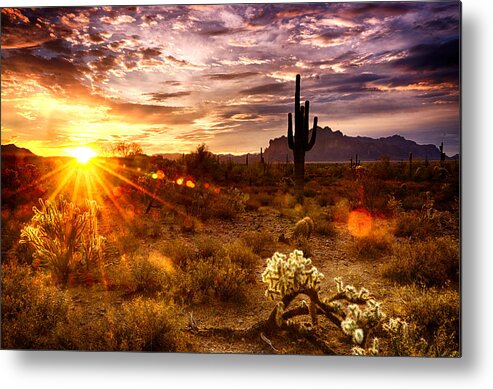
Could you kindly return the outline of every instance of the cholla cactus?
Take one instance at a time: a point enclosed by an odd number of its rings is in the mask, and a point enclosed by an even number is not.
[[[262,275],[262,281],[268,284],[268,288],[266,292],[266,296],[272,299],[277,297],[284,298],[284,297],[309,290],[318,291],[320,288],[320,283],[324,276],[317,268],[312,265],[311,259],[303,257],[303,251],[295,250],[287,258],[285,254],[277,252],[270,258],[268,259],[266,268]]]
[[[296,250],[287,256],[281,253],[276,252],[272,257],[267,259],[267,266],[262,275],[262,279],[267,285],[266,296],[272,299],[277,298],[281,299],[272,312],[268,321],[273,329],[277,327],[289,331],[293,331],[299,336],[306,336],[320,346],[322,350],[333,354],[333,350],[327,349],[326,344],[318,338],[317,330],[324,327],[318,326],[318,316],[324,317],[341,329],[344,334],[348,335],[355,346],[352,351],[356,355],[377,355],[379,351],[379,339],[374,338],[371,347],[367,345],[372,330],[383,322],[385,315],[381,309],[381,304],[375,300],[369,291],[365,288],[358,289],[351,285],[345,285],[340,277],[334,279],[338,291],[331,297],[322,300],[319,295],[321,282],[323,275],[312,264],[311,259],[303,257],[303,252]],[[302,300],[298,306],[290,309],[290,303],[300,294],[306,295],[310,301]],[[311,325],[305,322],[294,321],[295,316],[311,316]]]
[[[362,348],[357,346],[352,348],[352,351],[353,355],[362,356],[375,356],[379,354],[379,340],[378,338],[374,338],[372,344],[372,346],[367,349]]]
[[[82,211],[73,203],[66,200],[61,196],[55,201],[39,199],[40,208],[33,207],[34,215],[29,224],[22,229],[20,243],[31,245],[34,249],[33,258],[51,269],[56,279],[62,283],[67,283],[69,272],[74,269],[75,262],[84,262],[88,268],[90,262],[93,262],[101,258],[103,238],[97,234],[97,214],[99,209],[95,201],[87,201],[87,211]]]

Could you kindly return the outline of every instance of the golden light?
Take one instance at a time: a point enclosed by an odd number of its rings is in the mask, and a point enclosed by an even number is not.
[[[184,181],[184,179],[182,178],[178,178],[176,181],[176,182],[178,185],[182,185]]]
[[[158,174],[157,173],[153,173],[151,177],[154,179],[157,179],[158,178]]]
[[[97,156],[97,155],[96,151],[89,147],[83,146],[74,148],[68,150],[68,152],[72,157],[76,158],[77,162],[81,164],[86,164],[93,158]]]
[[[372,218],[370,214],[367,210],[363,209],[357,209],[350,212],[348,219],[348,229],[351,234],[356,237],[362,237],[367,236],[371,232],[372,226]]]
[[[193,181],[189,180],[186,181],[186,186],[189,188],[193,188],[191,189],[195,188],[195,183]]]

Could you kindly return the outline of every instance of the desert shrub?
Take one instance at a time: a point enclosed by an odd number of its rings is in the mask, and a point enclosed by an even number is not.
[[[134,256],[129,263],[129,270],[130,280],[129,287],[132,292],[147,295],[152,295],[163,291],[168,292],[172,282],[172,275],[174,272],[173,265],[167,263],[169,259],[156,252],[152,252],[146,256]]]
[[[241,269],[245,271],[249,281],[251,282],[255,280],[257,275],[255,274],[256,267],[259,261],[259,256],[254,253],[250,247],[248,247],[244,241],[239,239],[224,245],[225,256],[234,264],[238,265]]]
[[[244,289],[250,278],[248,272],[240,267],[240,265],[233,263],[229,257],[214,258],[198,259],[187,264],[187,268],[179,275],[178,284],[181,289],[178,293],[187,303],[203,303],[215,298],[225,301],[233,300],[238,302],[241,301],[244,295]]]
[[[103,314],[87,318],[87,312],[80,308],[70,311],[67,325],[57,328],[56,335],[59,348],[71,350],[103,351],[176,351],[177,345],[176,325],[173,318],[175,317],[174,307],[167,305],[161,301],[140,297],[125,302],[119,307],[106,306],[101,307]]]
[[[193,245],[183,239],[174,239],[176,240],[168,241],[164,242],[161,249],[161,253],[165,256],[171,258],[174,265],[180,268],[185,268],[188,263],[194,260],[197,255],[196,251]]]
[[[2,264],[2,307],[1,311],[2,339],[2,348],[13,349],[50,349],[56,347],[56,342],[53,338],[53,329],[60,325],[64,325],[69,308],[69,302],[66,292],[50,284],[50,277],[38,272],[34,273],[29,266],[12,264]]]
[[[348,200],[346,199],[342,199],[336,202],[336,203],[331,209],[332,220],[335,222],[345,223],[348,219],[350,209],[350,205]]]
[[[272,247],[274,243],[274,239],[270,233],[266,231],[250,231],[243,233],[240,237],[245,243],[254,253],[262,257],[266,256],[271,255],[272,251]]]
[[[365,208],[372,212],[380,211],[385,210],[387,204],[386,195],[387,190],[386,185],[384,181],[379,179],[366,176],[362,181],[363,193],[363,197]]]
[[[455,357],[459,355],[460,349],[459,329],[460,323],[460,300],[458,292],[444,289],[426,289],[414,286],[408,286],[400,289],[397,293],[399,300],[405,303],[399,303],[400,313],[406,321],[395,321],[387,326],[391,341],[393,355],[426,356],[440,357],[445,356]]]
[[[315,231],[317,233],[320,235],[327,237],[332,237],[336,235],[336,230],[334,224],[329,220],[325,218],[319,218],[314,221]]]
[[[457,241],[450,237],[442,237],[435,239],[431,239],[424,241],[400,243],[396,245],[391,259],[384,271],[385,276],[398,282],[404,284],[415,283],[430,286],[440,286],[445,284],[449,281],[458,282],[459,278],[460,261],[459,256],[459,246]]]
[[[20,243],[29,244],[34,250],[33,258],[41,265],[49,267],[55,279],[62,284],[66,284],[72,271],[78,266],[88,270],[92,267],[97,267],[101,263],[103,250],[104,238],[98,234],[98,223],[97,218],[99,209],[96,201],[87,201],[85,210],[78,207],[74,204],[59,197],[55,202],[39,200],[40,209],[34,207],[34,215],[29,224],[22,229]]]
[[[296,200],[294,196],[292,194],[288,193],[278,193],[274,198],[272,202],[273,206],[279,209],[284,208],[293,208],[296,204]]]
[[[261,206],[268,206],[272,205],[274,199],[273,196],[267,193],[261,192],[263,193],[260,193],[255,196],[256,200],[260,203]]]
[[[294,245],[296,249],[303,252],[306,257],[311,257],[313,254],[313,250],[311,242],[305,237],[297,237],[292,244]]]
[[[376,230],[372,230],[368,235],[361,237],[355,237],[351,247],[352,252],[358,257],[364,259],[377,259],[390,253],[392,249],[392,237],[387,233],[385,229],[378,229]]]
[[[242,192],[236,188],[224,194],[221,194],[215,197],[211,202],[208,209],[208,214],[213,217],[226,220],[230,220],[236,217],[240,213],[244,212],[246,208],[246,204],[250,196]]]
[[[208,235],[199,235],[194,239],[194,243],[197,250],[197,256],[200,258],[211,258],[209,257],[215,258],[224,255],[224,251],[222,242],[218,239]]]
[[[425,220],[421,220],[417,212],[407,212],[399,215],[396,224],[394,234],[398,237],[412,237],[416,239],[423,239],[435,235],[433,230],[434,226],[429,222]]]

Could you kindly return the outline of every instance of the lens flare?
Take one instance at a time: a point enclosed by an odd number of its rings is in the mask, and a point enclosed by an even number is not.
[[[193,181],[189,180],[186,181],[186,186],[189,188],[193,188],[191,189],[195,188],[195,183]]]
[[[361,208],[351,211],[348,218],[348,229],[351,234],[356,237],[364,237],[368,235],[371,231],[372,227],[372,218],[370,214],[367,210]]]
[[[176,181],[176,182],[178,185],[182,185],[184,181],[184,179],[182,178],[178,178]]]

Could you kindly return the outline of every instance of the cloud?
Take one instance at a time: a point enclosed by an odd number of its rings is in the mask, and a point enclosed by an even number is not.
[[[36,47],[42,44],[53,40],[57,38],[52,27],[44,19],[33,17],[30,18],[25,15],[25,10],[13,8],[2,8],[1,13],[1,43],[2,49],[15,49]]]
[[[240,94],[245,95],[274,95],[283,93],[287,91],[288,85],[285,83],[271,83],[262,85],[246,89],[240,91]]]
[[[210,74],[206,76],[208,78],[214,80],[232,80],[241,79],[254,76],[259,74],[259,72],[253,72],[249,71],[251,72],[231,73],[222,73]]]
[[[460,46],[459,39],[453,39],[442,43],[434,43],[430,44],[426,43],[413,46],[408,50],[408,54],[405,58],[398,59],[393,62],[393,66],[402,67],[411,70],[434,70],[446,68],[459,68],[459,48]]]
[[[180,91],[182,92],[162,93],[157,92],[153,93],[146,93],[143,95],[150,96],[152,101],[164,101],[173,98],[182,97],[191,95],[191,91]]]

